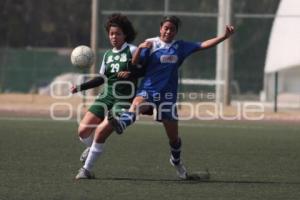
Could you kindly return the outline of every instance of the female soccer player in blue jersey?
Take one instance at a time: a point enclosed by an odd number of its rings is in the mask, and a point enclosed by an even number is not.
[[[234,32],[234,26],[227,26],[224,34],[220,36],[198,43],[179,40],[174,40],[180,24],[180,20],[175,16],[168,16],[164,17],[160,25],[160,36],[158,37],[148,39],[139,45],[133,57],[132,63],[135,64],[140,63],[146,66],[146,73],[135,98],[128,112],[124,112],[120,117],[111,116],[109,120],[116,132],[120,134],[130,125],[135,122],[136,114],[143,110],[142,106],[143,104],[154,105],[157,110],[157,120],[162,122],[168,137],[171,150],[170,164],[177,170],[178,177],[182,179],[187,179],[187,172],[180,158],[181,148],[181,140],[178,133],[178,126],[176,105],[177,97],[178,73],[179,67],[188,56],[195,52],[213,47],[231,36]]]

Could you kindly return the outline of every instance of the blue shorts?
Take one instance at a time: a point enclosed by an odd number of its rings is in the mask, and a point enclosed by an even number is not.
[[[139,90],[136,95],[137,96],[141,96],[145,99],[147,103],[149,103],[155,107],[157,111],[156,121],[160,121],[165,120],[173,121],[177,121],[178,119],[177,108],[176,103],[177,97],[178,96],[173,93],[163,93],[151,92],[144,90]]]

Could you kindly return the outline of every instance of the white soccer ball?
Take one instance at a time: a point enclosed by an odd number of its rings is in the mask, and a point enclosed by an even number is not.
[[[94,62],[94,54],[91,48],[87,46],[83,45],[77,47],[72,51],[71,56],[71,62],[74,66],[82,68],[87,68],[91,66]]]

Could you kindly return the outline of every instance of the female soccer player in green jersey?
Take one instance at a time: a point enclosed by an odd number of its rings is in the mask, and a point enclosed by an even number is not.
[[[128,43],[130,43],[135,39],[136,33],[131,23],[126,16],[118,14],[114,14],[109,17],[105,27],[108,34],[112,49],[108,50],[104,55],[100,71],[100,76],[80,85],[71,87],[71,92],[74,93],[91,88],[96,87],[106,82],[104,92],[98,96],[93,104],[83,118],[78,129],[79,138],[87,147],[79,159],[85,164],[79,171],[75,179],[89,179],[94,178],[94,175],[90,172],[97,158],[101,155],[105,141],[109,136],[113,130],[106,117],[108,111],[118,114],[120,112],[124,109],[129,109],[131,101],[135,95],[135,90],[137,78],[143,70],[131,65],[131,59],[136,47]]]

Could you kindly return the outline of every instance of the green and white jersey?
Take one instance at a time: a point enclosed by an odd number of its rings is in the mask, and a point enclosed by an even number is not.
[[[107,79],[107,84],[106,88],[111,95],[112,93],[113,87],[115,87],[114,92],[119,96],[125,95],[126,96],[133,93],[132,89],[136,90],[135,89],[137,81],[130,81],[134,86],[134,88],[127,83],[127,84],[121,83],[123,84],[117,84],[115,83],[121,80],[117,78],[117,73],[121,71],[129,71],[129,66],[131,62],[132,56],[136,49],[136,46],[126,43],[124,43],[120,50],[118,50],[114,48],[107,51],[104,55],[101,66],[100,70],[100,74],[105,75]],[[129,80],[125,80],[127,81],[129,82]]]

